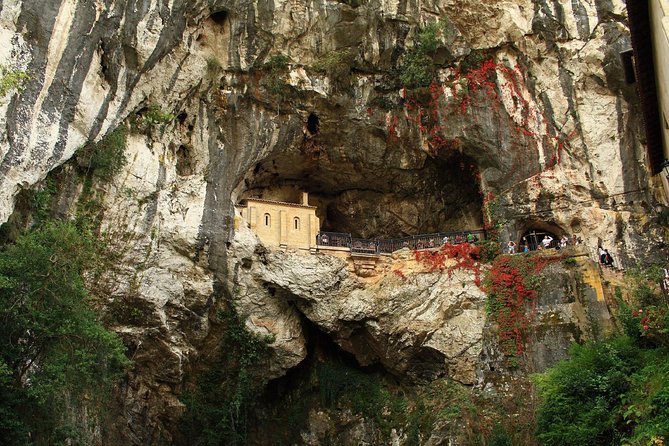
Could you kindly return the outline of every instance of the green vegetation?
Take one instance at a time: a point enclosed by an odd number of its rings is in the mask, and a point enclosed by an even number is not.
[[[221,62],[215,57],[211,56],[206,59],[206,62],[207,72],[211,74],[214,74],[220,71],[222,68]]]
[[[474,243],[481,247],[480,252],[480,262],[490,263],[497,257],[501,254],[501,248],[499,243],[495,240],[482,240]]]
[[[142,124],[144,129],[156,128],[164,129],[164,127],[175,119],[175,115],[169,112],[163,110],[159,106],[153,105],[144,112],[142,116]]]
[[[536,254],[518,256],[502,255],[495,258],[483,282],[483,288],[488,296],[486,303],[486,311],[498,326],[499,343],[509,366],[518,366],[518,360],[524,353],[527,334],[532,321],[532,313],[531,309],[535,304],[539,287],[543,278],[542,273],[543,269],[552,263],[562,259],[561,257],[549,254],[535,253]]]
[[[121,125],[96,143],[87,143],[77,154],[80,164],[86,166],[88,173],[105,181],[109,181],[127,162],[125,155],[127,133],[128,129],[125,125]]]
[[[485,61],[490,59],[492,55],[489,50],[472,50],[461,62],[459,66],[460,72],[465,74],[474,70],[478,70],[482,66]]]
[[[56,193],[56,182],[54,178],[49,175],[41,184],[28,192],[28,204],[33,217],[36,222],[40,223],[49,220],[53,198]]]
[[[352,51],[348,49],[340,49],[342,50],[331,51],[321,56],[314,64],[312,68],[317,71],[328,75],[332,79],[340,83],[346,80],[350,72],[353,61],[354,55]]]
[[[266,73],[261,81],[261,85],[266,89],[268,93],[276,98],[280,102],[284,100],[290,91],[290,87],[284,79],[288,69],[289,58],[281,53],[270,57],[268,61],[263,64],[262,68]]]
[[[347,407],[353,412],[374,421],[379,428],[384,441],[389,440],[392,428],[406,433],[406,446],[418,446],[438,420],[455,420],[473,416],[476,410],[468,390],[462,386],[447,379],[438,379],[418,388],[416,394],[408,395],[392,390],[377,373],[366,372],[337,361],[318,363],[316,370],[321,405],[326,408],[341,410]]]
[[[16,91],[21,92],[25,88],[25,84],[30,80],[30,76],[27,71],[18,69],[11,69],[5,66],[0,66],[0,99],[4,98],[12,91]]]
[[[435,69],[432,57],[435,52],[439,47],[440,37],[443,33],[444,27],[444,23],[440,21],[427,24],[418,30],[415,39],[414,46],[405,53],[402,66],[400,67],[399,78],[403,85],[408,88],[415,88],[428,86],[433,80],[435,76]]]
[[[621,289],[616,291],[619,311],[618,316],[625,334],[616,338],[572,346],[570,360],[562,362],[535,378],[542,401],[538,411],[538,438],[544,445],[604,445],[619,444],[632,446],[663,445],[669,437],[669,369],[669,315],[666,300],[656,292],[657,268],[643,269],[637,268],[628,275],[633,285],[631,296],[625,302]]]
[[[669,207],[662,206],[657,215],[657,220],[660,225],[667,227],[669,227]]]
[[[260,337],[247,331],[243,320],[233,308],[218,315],[219,321],[224,327],[225,333],[223,341],[218,350],[216,359],[208,370],[200,374],[196,385],[182,396],[182,400],[187,408],[182,418],[180,429],[184,444],[217,446],[222,444],[234,446],[246,444],[248,421],[264,383],[259,379],[258,368],[267,351],[267,345],[272,339]]]
[[[89,444],[91,433],[89,423],[102,416],[111,388],[128,364],[123,345],[117,336],[105,329],[91,309],[92,297],[87,290],[83,277],[99,264],[100,246],[90,233],[70,223],[52,221],[44,223],[20,237],[15,244],[7,246],[0,254],[0,436],[9,445],[42,444]]]
[[[288,56],[281,54],[276,54],[267,59],[269,60],[262,65],[264,69],[270,72],[284,72],[288,69],[288,64],[290,60]]]

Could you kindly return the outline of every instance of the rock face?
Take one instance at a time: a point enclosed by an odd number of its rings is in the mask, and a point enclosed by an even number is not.
[[[104,193],[103,224],[123,261],[108,303],[120,315],[113,327],[125,338],[136,367],[119,394],[122,415],[113,436],[119,444],[169,444],[182,406],[177,397],[189,370],[207,361],[207,348],[221,336],[209,320],[223,299],[236,302],[250,330],[275,335],[267,379],[281,376],[307,355],[301,318],[305,317],[363,364],[380,364],[390,373],[407,380],[449,375],[464,383],[474,383],[483,345],[483,295],[469,274],[420,273],[409,252],[380,262],[371,278],[356,272],[356,264],[338,258],[263,251],[253,235],[234,226],[234,204],[249,195],[290,200],[300,189],[310,192],[325,229],[375,237],[499,225],[503,237],[518,239],[529,228],[580,234],[589,250],[605,244],[621,262],[658,256],[663,237],[652,217],[655,203],[645,168],[634,89],[624,84],[618,53],[629,45],[622,0],[521,1],[428,0],[306,1],[189,0],[184,2],[48,0],[38,2],[7,0],[0,3],[0,54],[7,69],[26,71],[30,77],[23,90],[11,89],[0,103],[0,222],[12,215],[16,193],[36,184],[88,142],[101,139],[122,123],[130,126],[125,152],[128,162],[109,183],[96,186]],[[404,88],[411,70],[428,65],[437,81],[427,88]],[[429,24],[439,21],[430,50],[421,50]]]
[[[343,349],[353,354],[361,366],[381,364],[388,372],[404,379],[433,379],[446,374],[466,384],[473,384],[476,360],[480,352],[485,312],[483,306],[485,295],[475,284],[474,274],[456,270],[450,275],[440,271],[430,272],[430,268],[416,261],[412,251],[405,249],[396,252],[392,258],[378,258],[373,273],[360,276],[356,273],[356,264],[365,260],[345,259],[324,254],[312,255],[278,252],[265,253],[260,257],[251,251],[241,258],[231,257],[231,269],[238,271],[234,281],[239,290],[239,308],[242,313],[252,314],[249,320],[255,330],[266,330],[277,339],[291,339],[283,333],[291,333],[299,346],[291,348],[293,342],[282,342],[282,347],[301,354],[287,355],[290,359],[279,366],[277,370],[284,370],[297,364],[306,354],[297,315],[302,314],[328,335]],[[234,252],[243,252],[242,246],[249,246],[248,240],[237,235],[232,244]],[[284,319],[290,326],[285,329],[279,325]],[[285,318],[286,306],[291,310]]]

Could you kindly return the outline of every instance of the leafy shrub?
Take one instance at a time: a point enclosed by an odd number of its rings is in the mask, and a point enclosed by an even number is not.
[[[246,444],[248,420],[263,384],[256,375],[257,368],[267,351],[267,345],[271,340],[251,333],[246,330],[243,320],[233,308],[224,312],[219,313],[218,318],[225,328],[225,333],[216,359],[209,369],[200,375],[196,386],[182,395],[182,399],[187,409],[180,422],[180,430],[184,444],[192,444],[217,446],[223,444],[232,446]]]
[[[351,67],[353,60],[353,55],[351,51],[347,49],[332,51],[322,56],[314,63],[313,68],[315,70],[324,73],[333,78],[341,78],[347,76],[350,72]]]
[[[610,445],[614,444],[643,445],[662,444],[669,434],[669,405],[669,357],[665,349],[644,349],[627,336],[615,339],[572,346],[570,360],[562,362],[542,374],[534,376],[542,399],[538,414],[538,439],[545,445]]]
[[[438,48],[440,43],[440,36],[443,32],[444,28],[444,22],[434,22],[426,25],[418,30],[415,38],[414,45],[404,56],[403,62],[399,72],[399,78],[403,85],[408,88],[426,87],[432,82],[435,76],[435,69],[432,57],[431,57]]]
[[[70,442],[79,437],[86,437],[88,427],[83,425],[76,408],[82,408],[93,418],[101,413],[106,404],[110,389],[128,364],[122,343],[116,335],[105,329],[89,307],[90,296],[85,286],[83,277],[91,267],[97,263],[98,247],[93,236],[80,230],[70,223],[46,222],[29,233],[22,236],[0,253],[0,392],[0,413],[6,416],[0,424],[0,437],[11,440],[9,444],[26,444],[29,436],[40,445]]]
[[[288,69],[288,64],[290,60],[288,56],[281,54],[277,54],[270,57],[263,65],[264,69],[270,72],[283,72]]]
[[[490,59],[491,56],[487,50],[472,50],[461,62],[459,66],[461,73],[465,73],[469,72],[473,70],[478,70],[481,66],[486,60]]]
[[[153,106],[149,107],[147,111],[142,115],[143,123],[145,128],[155,127],[159,127],[163,128],[175,119],[175,115],[173,113],[162,110],[159,106]]]
[[[80,163],[87,167],[89,173],[103,180],[108,181],[124,167],[127,162],[125,155],[127,128],[123,125],[121,125],[96,143],[90,143],[84,146],[77,154]]]
[[[29,193],[29,202],[30,210],[35,221],[39,223],[45,221],[49,218],[54,195],[56,194],[56,182],[53,177],[49,176],[40,184],[35,186]]]
[[[501,250],[500,243],[495,240],[483,240],[475,243],[481,247],[480,252],[480,260],[483,262],[492,262],[495,258],[501,254]]]
[[[289,58],[281,53],[270,57],[268,61],[264,63],[262,68],[266,73],[261,81],[261,85],[273,96],[279,101],[283,101],[290,91],[290,87],[286,82],[284,78],[288,68]]]
[[[12,90],[22,91],[26,83],[30,80],[30,76],[27,71],[18,69],[11,69],[5,66],[0,66],[0,99],[5,98]]]
[[[622,436],[617,427],[621,398],[630,388],[630,375],[639,368],[641,359],[637,348],[630,342],[629,338],[620,338],[611,341],[572,346],[570,360],[562,362],[536,378],[542,401],[538,413],[539,440],[545,445],[604,445],[619,444]]]
[[[435,74],[432,59],[421,51],[416,49],[411,49],[404,57],[403,63],[400,70],[399,78],[402,84],[408,88],[412,88],[428,86],[434,78]]]
[[[669,347],[669,309],[665,298],[659,286],[659,282],[665,277],[662,268],[656,264],[649,267],[645,268],[639,266],[629,269],[626,273],[626,278],[632,290],[629,302],[625,302],[619,289],[616,290],[616,295],[618,307],[618,317],[626,334],[634,339],[641,346],[662,346]]]

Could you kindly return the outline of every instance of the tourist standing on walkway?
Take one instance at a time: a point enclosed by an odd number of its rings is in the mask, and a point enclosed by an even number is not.
[[[509,240],[507,244],[508,250],[508,254],[514,254],[516,245],[514,241],[510,240]]]
[[[600,264],[604,265],[606,260],[606,252],[601,245],[598,248],[598,253],[600,261]]]
[[[551,243],[553,240],[553,238],[548,235],[545,235],[541,243],[542,243],[543,246],[545,250],[549,248]]]

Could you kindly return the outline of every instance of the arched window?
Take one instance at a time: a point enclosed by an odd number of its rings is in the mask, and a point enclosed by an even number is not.
[[[294,220],[294,228],[295,230],[299,230],[300,228],[300,219],[297,217],[295,217]]]
[[[271,218],[270,214],[266,213],[265,215],[264,213],[264,218],[265,226],[271,226]]]

